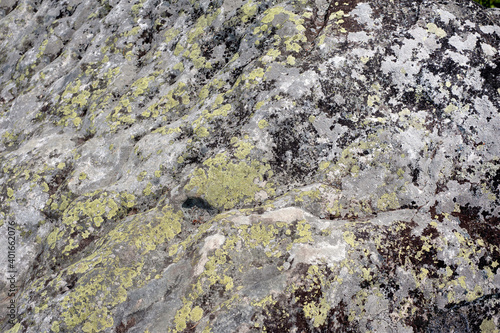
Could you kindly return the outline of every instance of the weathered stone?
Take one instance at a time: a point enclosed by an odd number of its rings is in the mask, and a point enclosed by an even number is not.
[[[8,332],[387,332],[496,332],[500,326],[500,141],[500,39],[499,12],[466,0],[327,1],[323,0],[257,1],[252,0],[198,1],[24,1],[0,1],[0,229],[6,240],[15,225],[15,292],[9,291],[11,280],[7,249],[0,258],[0,328]],[[16,318],[9,321],[9,304],[16,304]]]

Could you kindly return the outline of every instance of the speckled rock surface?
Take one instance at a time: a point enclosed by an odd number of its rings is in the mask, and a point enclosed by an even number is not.
[[[500,325],[500,114],[500,14],[465,0],[435,1],[220,0],[216,1],[102,0],[0,1],[0,229],[2,240],[15,228],[15,260],[10,262],[6,245],[0,257],[0,330],[13,332],[497,332]],[[15,297],[9,291],[9,263],[15,269]],[[16,314],[9,317],[9,304],[15,304]]]

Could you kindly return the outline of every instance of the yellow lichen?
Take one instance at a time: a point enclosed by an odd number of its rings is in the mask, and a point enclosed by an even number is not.
[[[250,1],[241,7],[241,10],[243,14],[241,18],[242,22],[245,23],[251,18],[255,15],[258,9],[258,6],[251,1]]]
[[[499,331],[494,322],[493,319],[484,319],[480,325],[481,333],[498,333]]]
[[[437,25],[433,23],[429,23],[428,22],[427,27],[428,32],[433,33],[439,38],[442,38],[446,36],[447,34],[444,30],[438,27],[437,26]]]
[[[261,129],[263,129],[269,126],[269,123],[266,121],[268,120],[262,119],[258,122],[258,127]]]
[[[273,175],[269,165],[261,163],[257,161],[242,161],[235,163],[228,159],[224,152],[206,160],[203,165],[208,169],[203,168],[199,168],[194,171],[189,182],[186,186],[186,190],[190,190],[197,188],[198,195],[204,195],[207,201],[213,205],[218,207],[231,208],[240,203],[249,203],[254,201],[254,195],[259,191],[264,189],[269,192],[274,192],[272,185],[268,183],[264,187],[256,183],[255,180],[263,182],[264,175]]]
[[[318,327],[324,324],[326,321],[328,313],[331,307],[327,301],[325,297],[322,297],[319,303],[310,302],[306,303],[303,309],[306,318],[313,318],[313,327]]]
[[[383,194],[377,202],[377,207],[380,211],[384,211],[399,208],[399,202],[397,196],[395,192],[389,194],[388,193],[384,194]]]

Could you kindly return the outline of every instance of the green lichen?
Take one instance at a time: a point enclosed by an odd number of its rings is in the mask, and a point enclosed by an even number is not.
[[[21,332],[19,331],[23,328],[22,327],[20,323],[16,323],[14,326],[4,333],[16,333]]]
[[[178,36],[180,32],[179,30],[174,28],[171,28],[167,30],[164,35],[165,37],[165,43],[168,43],[174,39],[174,38]]]
[[[284,8],[280,6],[279,6],[268,9],[264,12],[264,16],[261,20],[261,22],[265,24],[270,23],[274,20],[275,15],[286,12]]]
[[[258,127],[261,129],[263,129],[269,126],[269,123],[266,121],[268,120],[262,119],[258,122]]]
[[[221,12],[220,8],[213,13],[208,15],[202,15],[197,21],[194,28],[188,33],[188,37],[187,42],[190,44],[197,38],[202,34],[203,34],[208,25],[209,27]]]
[[[326,297],[326,296],[320,298],[319,302],[315,302],[311,301],[306,303],[303,308],[304,314],[306,318],[313,319],[313,326],[317,328],[323,325],[326,321],[328,313],[331,307]],[[307,280],[313,282],[322,286],[322,288],[327,288],[330,283],[326,281],[325,276],[315,264],[309,267],[307,275]],[[308,291],[312,292],[312,288]]]
[[[121,224],[110,232],[100,243],[98,250],[68,268],[67,274],[80,274],[78,282],[64,298],[60,304],[62,311],[61,318],[66,330],[76,331],[76,327],[81,326],[81,332],[98,332],[114,326],[112,315],[110,310],[127,299],[127,289],[140,283],[145,283],[142,273],[143,264],[140,260],[125,264],[129,261],[124,261],[112,254],[112,250],[124,246],[131,246],[141,253],[141,258],[159,245],[169,241],[181,231],[181,214],[173,212],[171,206],[164,206],[159,216],[146,222],[141,219],[135,219],[129,222]],[[196,319],[200,314],[197,309],[193,315]]]
[[[354,248],[355,247],[359,246],[359,242],[356,239],[356,237],[353,232],[352,232],[348,230],[343,233],[343,237],[344,241],[352,247]]]
[[[231,143],[236,149],[234,153],[235,157],[236,157],[241,160],[246,158],[254,147],[252,144],[244,140],[239,140],[238,138],[234,137],[231,139]],[[248,140],[248,136],[245,136],[245,139]]]
[[[61,238],[65,231],[61,230],[54,229],[47,237],[47,243],[52,250],[55,246],[57,241]]]
[[[180,97],[183,103],[189,103],[189,95],[188,86],[183,82],[178,82],[172,89],[167,92],[167,94],[160,97],[159,101],[148,107],[147,110],[142,113],[142,116],[147,117],[153,117],[155,118],[161,115],[164,115],[171,111],[180,105],[178,100]]]
[[[148,182],[148,184],[147,184],[145,189],[143,190],[143,194],[146,196],[151,195],[152,191],[152,183]]]
[[[175,70],[179,70],[181,72],[185,71],[184,70],[184,66],[182,62],[180,62],[176,64],[173,68]]]
[[[51,330],[55,333],[59,333],[60,331],[59,325],[59,321],[54,321],[51,326]]]
[[[245,241],[246,245],[250,248],[256,248],[257,246],[261,246],[265,247],[269,246],[272,241],[274,241],[276,234],[277,236],[278,230],[272,225],[267,226],[259,223],[253,225],[249,228],[242,228],[241,236]]]
[[[480,325],[481,333],[498,333],[499,331],[496,326],[493,320],[491,319],[484,319]]]
[[[137,80],[133,83],[131,87],[135,90],[134,91],[132,95],[135,99],[136,98],[141,95],[142,95],[146,92],[150,82],[154,80],[156,76],[152,75],[153,76],[144,77]]]
[[[323,162],[320,162],[319,166],[319,170],[324,170],[328,168],[330,166],[331,162],[325,161],[321,161]]]
[[[295,196],[294,201],[297,202],[304,202],[304,199],[307,198],[309,199],[306,201],[311,202],[315,200],[315,199],[319,199],[321,198],[319,189],[313,189],[315,190],[302,191],[298,191],[298,194]]]
[[[306,222],[305,220],[302,220],[297,223],[297,233],[299,237],[295,241],[294,239],[294,243],[304,243],[311,242],[313,241],[311,229],[311,225]]]
[[[256,183],[256,180],[262,182],[264,175],[272,176],[272,172],[270,166],[254,160],[242,160],[238,162],[234,162],[229,159],[225,153],[221,153],[205,161],[203,168],[198,168],[193,172],[190,181],[184,188],[189,191],[196,188],[199,195],[204,195],[207,201],[211,204],[217,207],[232,208],[241,203],[250,203],[255,201],[254,196],[259,191],[264,190],[270,194],[274,193],[273,185],[269,183],[263,186]]]
[[[442,38],[446,36],[447,34],[443,29],[439,28],[436,24],[432,23],[428,23],[427,25],[427,29],[429,33],[431,33],[435,34],[438,38]]]
[[[274,49],[270,49],[264,57],[270,61],[274,61],[275,59],[281,55],[281,51]]]
[[[380,97],[377,95],[369,95],[367,98],[367,105],[371,107],[373,107],[375,104],[380,102]]]
[[[147,171],[143,171],[139,173],[137,177],[137,181],[142,182],[146,176],[147,175]]]
[[[384,194],[378,199],[377,204],[377,208],[381,211],[391,210],[399,208],[400,206],[397,196],[395,192],[391,193],[388,193]]]
[[[243,80],[246,80],[245,87],[249,88],[253,85],[259,84],[262,80],[264,77],[265,73],[264,69],[259,67],[253,70],[247,75],[243,75]]]
[[[184,50],[184,46],[183,46],[179,43],[178,43],[175,48],[174,50],[174,54],[175,56],[179,56]]]
[[[194,43],[190,48],[188,52],[187,50],[184,54],[185,57],[191,60],[196,69],[203,68],[211,68],[211,64],[207,61],[205,57],[201,56],[201,50],[198,44]]]
[[[229,309],[238,303],[241,297],[239,292],[244,287],[236,283],[240,280],[233,275],[237,272],[241,273],[250,268],[239,264],[238,258],[250,251],[262,254],[264,258],[283,258],[284,250],[297,242],[310,242],[312,238],[311,226],[305,221],[300,221],[291,223],[277,222],[273,223],[257,221],[248,225],[241,225],[237,226],[225,219],[232,215],[228,213],[226,217],[217,217],[211,223],[202,225],[203,230],[199,231],[193,236],[189,235],[190,239],[171,247],[169,251],[170,256],[177,253],[177,257],[174,261],[181,258],[185,253],[183,249],[188,248],[193,244],[200,243],[200,237],[206,235],[207,231],[212,229],[215,222],[224,228],[219,229],[219,237],[223,237],[219,247],[209,253],[204,262],[203,271],[193,283],[191,291],[183,301],[183,306],[178,310],[172,330],[174,332],[187,328],[188,324],[197,325],[193,322],[199,318],[193,318],[193,306],[200,303],[200,298],[205,298],[210,291],[212,286],[217,285],[224,287],[224,294],[219,294],[222,298],[220,302],[212,304],[211,313],[220,309]],[[306,309],[312,318],[317,318],[316,322],[320,323],[323,310],[323,303],[319,302]],[[276,303],[270,294],[259,300],[251,300],[252,306],[264,308]],[[295,230],[293,237],[277,237],[284,234],[291,235],[291,227]],[[253,209],[239,211],[243,213],[251,213]],[[317,277],[311,276],[311,280],[320,278],[319,272]],[[255,267],[262,267],[258,263]]]
[[[131,11],[134,17],[138,15],[141,8],[143,8],[143,5],[146,0],[140,0],[139,2],[131,7]]]
[[[280,29],[287,21],[292,22],[294,27],[293,31],[284,31],[279,35],[274,35],[275,43],[276,46],[284,45],[287,52],[300,52],[302,48],[301,44],[307,41],[305,34],[304,19],[298,15],[288,10],[281,6],[276,6],[266,10],[264,13],[259,25],[255,27],[253,33],[261,38],[272,29],[269,28],[273,27]],[[294,59],[289,58],[289,62],[294,62]],[[260,39],[254,43],[260,44]]]
[[[203,314],[203,310],[198,306],[192,307],[192,302],[188,302],[177,312],[174,320],[176,325],[176,331],[184,331],[187,327],[187,323],[191,321],[192,322],[198,322],[202,318]]]
[[[195,129],[195,133],[198,137],[203,138],[209,136],[209,132],[206,127],[200,126]]]
[[[141,29],[140,26],[136,26],[134,27],[128,31],[126,31],[123,35],[124,37],[128,37],[136,35],[140,32]]]
[[[51,210],[56,211],[62,214],[62,222],[65,227],[60,230],[55,230],[49,234],[47,241],[52,249],[58,244],[59,247],[65,246],[61,252],[62,254],[69,255],[71,251],[78,247],[80,241],[89,237],[91,233],[100,228],[103,223],[123,217],[127,209],[135,206],[135,198],[133,195],[126,193],[119,194],[114,192],[102,192],[98,191],[84,195],[85,200],[82,199],[71,202],[67,196],[62,195],[58,201],[50,199],[47,203]],[[73,237],[63,239],[63,235],[73,235]]]
[[[46,45],[47,47],[49,41],[48,40],[44,40],[41,44],[39,48],[39,51],[37,55],[36,54],[37,59],[42,57],[42,55],[43,55],[46,48]]]
[[[253,1],[250,1],[241,7],[242,16],[241,14],[241,19],[242,23],[245,23],[255,16],[255,15],[257,12],[258,8],[257,4],[253,3]]]
[[[18,138],[18,134],[10,133],[12,132],[6,131],[2,136],[3,142],[6,146],[10,147],[16,144]]]
[[[103,64],[90,63],[86,71],[73,81],[68,84],[61,96],[58,96],[58,103],[55,107],[54,111],[60,118],[57,124],[60,126],[68,126],[72,125],[76,127],[80,127],[83,121],[79,115],[79,113],[84,111],[89,114],[88,118],[91,122],[91,127],[94,127],[93,122],[97,114],[106,108],[108,102],[111,97],[111,93],[106,93],[106,89],[99,89],[99,86],[110,84],[112,78],[119,73],[119,68],[110,69],[103,73],[103,80],[97,79],[86,85],[84,89],[80,78],[83,76],[90,76],[97,71],[105,66]]]

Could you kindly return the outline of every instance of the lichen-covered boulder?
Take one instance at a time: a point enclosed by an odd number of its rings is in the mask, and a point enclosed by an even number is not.
[[[0,262],[0,330],[8,332],[449,332],[499,332],[500,318],[500,14],[468,0],[422,1],[233,0],[201,1],[186,0],[0,1],[0,228],[3,246]]]

